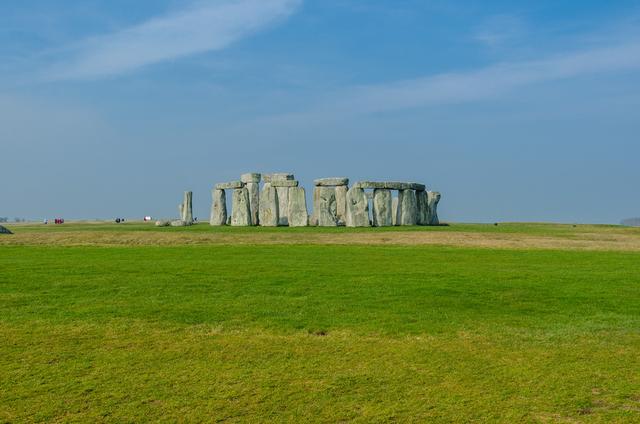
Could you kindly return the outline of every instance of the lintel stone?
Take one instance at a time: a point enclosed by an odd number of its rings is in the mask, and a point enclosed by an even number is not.
[[[349,184],[349,178],[345,177],[331,177],[329,178],[323,178],[314,180],[314,185],[317,186],[329,186],[327,187],[345,186]]]
[[[272,187],[298,187],[299,183],[298,181],[294,180],[275,180],[270,183]]]
[[[259,173],[244,173],[246,174],[242,174],[240,178],[241,182],[246,183],[259,183],[261,179],[261,174]]]
[[[243,182],[238,180],[239,181],[233,181],[225,183],[220,183],[215,185],[215,189],[221,190],[228,189],[239,189],[244,187],[244,183]]]

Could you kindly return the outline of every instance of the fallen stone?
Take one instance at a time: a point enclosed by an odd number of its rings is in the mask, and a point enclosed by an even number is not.
[[[259,207],[260,224],[261,226],[272,227],[278,226],[279,218],[279,203],[277,195],[277,190],[270,185],[270,183],[266,183],[262,189]]]
[[[417,225],[428,225],[428,196],[426,191],[416,191],[417,203]]]
[[[155,226],[158,227],[167,227],[171,225],[171,221],[167,220],[159,220],[155,222]]]
[[[288,223],[290,227],[303,227],[308,226],[308,215],[305,189],[302,187],[293,187],[289,189],[288,196]]]
[[[260,194],[259,183],[255,182],[247,182],[246,187],[248,191],[249,197],[250,206],[251,222],[253,226],[259,225],[259,199]]]
[[[230,181],[232,182],[220,183],[219,183],[215,185],[215,189],[221,190],[230,189],[239,189],[243,187],[244,187],[244,183],[241,181]]]
[[[351,227],[366,227],[370,226],[369,213],[369,202],[363,189],[355,187],[351,187],[346,194],[346,226]]]
[[[1,225],[0,226],[0,234],[13,234],[10,230],[5,227]]]
[[[408,226],[416,225],[418,212],[417,205],[416,191],[407,189],[408,190],[400,190],[398,197],[398,215],[396,219],[397,225]]]
[[[182,227],[192,225],[186,221],[182,220],[174,220],[169,224],[173,227]]]
[[[393,199],[391,190],[387,189],[375,189],[373,192],[373,225],[376,227],[394,226],[394,220],[395,210],[393,207]]]
[[[437,207],[439,202],[441,198],[441,193],[437,192],[427,191],[428,203],[428,225],[436,226],[440,224],[439,219],[437,213]]]
[[[347,204],[347,197],[348,187],[345,185],[335,187],[336,199],[336,216],[340,225],[340,221],[341,222],[346,224]]]
[[[317,204],[314,204],[314,212],[318,221],[318,226],[325,227],[332,227],[338,225],[336,199],[336,192],[334,187],[317,186]]]
[[[240,180],[241,182],[246,183],[259,183],[261,180],[261,174],[259,173],[246,173],[241,175]]]
[[[249,194],[247,188],[243,187],[233,191],[232,202],[231,226],[251,226],[251,216]]]
[[[270,183],[272,187],[277,187],[275,188],[284,187],[298,187],[299,183],[298,181],[294,180],[275,180]]]
[[[266,183],[271,183],[275,181],[288,180],[294,180],[294,176],[293,174],[285,173],[273,173],[271,174],[267,174],[263,175],[263,181]]]
[[[226,225],[228,214],[227,215],[226,195],[224,190],[219,189],[215,189],[211,191],[213,200],[210,221],[210,226],[219,226]]]
[[[328,178],[323,178],[314,180],[314,185],[317,186],[325,186],[330,187],[343,186],[347,186],[349,183],[349,179],[345,177],[332,177]]]

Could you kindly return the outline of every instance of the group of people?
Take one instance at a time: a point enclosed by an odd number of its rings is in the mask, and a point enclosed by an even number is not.
[[[57,224],[64,224],[64,219],[60,218],[56,218],[55,220],[54,218],[54,223]],[[48,224],[50,220],[46,219],[44,220],[44,224]]]

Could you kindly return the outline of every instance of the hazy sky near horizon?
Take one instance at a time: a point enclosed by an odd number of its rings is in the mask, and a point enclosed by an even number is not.
[[[0,4],[0,216],[33,218],[175,217],[183,190],[193,189],[195,214],[202,220],[208,219],[213,183],[237,179],[242,172],[293,172],[309,191],[314,178],[345,175],[353,179],[415,180],[443,193],[440,218],[453,221],[541,221],[618,223],[621,219],[640,215],[640,1],[550,0],[524,1],[488,0],[126,0],[25,0]]]

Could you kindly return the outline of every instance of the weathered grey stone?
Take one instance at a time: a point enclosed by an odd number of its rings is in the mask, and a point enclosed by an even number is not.
[[[0,234],[13,234],[10,230],[5,227],[1,225],[0,226]]]
[[[356,182],[353,186],[358,188],[367,189],[382,189],[386,188],[384,182],[364,181],[359,181],[361,182]]]
[[[273,227],[278,226],[279,218],[279,203],[277,195],[277,190],[270,185],[270,183],[265,183],[260,197],[259,212],[260,221],[259,222],[261,226],[266,226]]]
[[[365,189],[380,189],[403,190],[419,190],[417,191],[425,190],[425,185],[417,183],[409,182],[392,182],[394,181],[386,182],[362,181],[357,183],[353,186]]]
[[[155,226],[158,227],[167,227],[171,225],[171,221],[167,220],[159,220],[155,222]]]
[[[267,174],[263,175],[263,181],[266,183],[271,183],[275,181],[288,180],[294,180],[294,176],[293,174],[285,173],[273,173],[271,174]]]
[[[326,186],[330,187],[343,186],[347,186],[349,183],[349,179],[346,177],[331,177],[327,178],[323,178],[314,180],[314,186]]]
[[[188,222],[183,220],[174,220],[169,224],[173,227],[182,227],[191,225],[192,224]]]
[[[299,182],[295,180],[275,180],[270,183],[271,184],[273,188],[274,187],[278,188],[279,187],[297,187],[299,184]]]
[[[392,200],[392,225],[395,226],[399,225],[397,221],[397,218],[399,214],[398,212],[399,202],[399,198],[397,197],[393,197]]]
[[[369,202],[363,189],[355,187],[351,187],[346,194],[346,226],[351,227],[366,227],[370,226],[369,213]]]
[[[435,226],[439,225],[439,219],[437,213],[437,207],[439,202],[441,198],[441,193],[437,192],[427,191],[428,201],[428,225],[433,225]]]
[[[231,226],[251,226],[251,215],[250,206],[249,193],[246,187],[233,190],[232,205]]]
[[[219,183],[215,185],[215,189],[223,190],[228,189],[239,189],[245,186],[243,182],[238,180],[239,181],[234,181],[223,183]]]
[[[317,202],[314,206],[314,210],[315,216],[318,221],[318,226],[325,227],[337,226],[338,224],[336,200],[336,192],[334,187],[317,186]],[[315,198],[315,191],[314,196]]]
[[[230,214],[227,218],[227,220],[226,225],[230,226],[231,224],[231,217]]]
[[[219,226],[226,225],[227,220],[228,216],[227,212],[226,197],[225,191],[220,189],[215,189],[211,191],[213,200],[210,221],[210,226]]]
[[[277,193],[279,205],[279,226],[285,226],[289,225],[289,219],[288,221],[289,211],[289,192],[292,187],[274,187]],[[273,187],[274,183],[271,183]]]
[[[250,207],[251,217],[251,222],[253,226],[259,225],[259,198],[260,194],[259,183],[255,182],[249,182],[245,184],[249,194]]]
[[[348,187],[345,185],[335,187],[336,199],[336,216],[339,222],[346,223],[347,203],[347,197]]]
[[[426,191],[416,191],[417,205],[417,225],[428,225],[428,196]]]
[[[189,224],[193,223],[192,202],[192,191],[185,191],[184,194],[182,206],[180,209],[181,213],[180,219],[185,222]]]
[[[373,225],[377,227],[394,226],[394,220],[395,210],[393,207],[392,191],[388,189],[375,189],[373,192]]]
[[[244,173],[246,174],[242,174],[240,178],[241,182],[246,183],[259,183],[261,179],[261,174],[259,173]]]
[[[397,225],[406,226],[416,225],[418,215],[416,191],[407,189],[409,190],[400,190],[398,197],[398,207],[397,211],[398,215],[396,219]]]
[[[290,227],[303,227],[308,226],[308,215],[305,189],[302,187],[293,187],[289,189],[288,196],[288,214],[289,212],[288,221]]]

